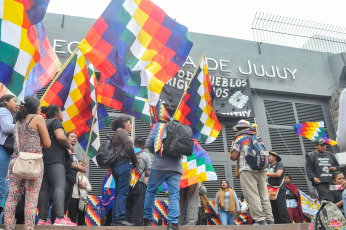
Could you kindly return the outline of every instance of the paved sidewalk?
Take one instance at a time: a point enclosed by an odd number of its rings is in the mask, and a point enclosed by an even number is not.
[[[307,230],[309,225],[308,222],[304,224],[290,224],[274,225],[258,226],[260,225],[255,226],[251,225],[229,226],[215,226],[211,225],[207,226],[203,225],[195,226],[180,226],[179,229],[184,230],[200,230],[204,229],[213,230],[230,230],[234,229],[241,230]],[[51,230],[79,230],[83,229],[90,230],[95,229],[100,230],[104,229],[127,230],[166,230],[168,226],[150,227],[125,227],[121,226],[117,227],[111,226],[101,226],[103,227],[89,226],[66,227],[60,226],[36,226],[35,229],[40,230],[46,229]],[[16,229],[20,230],[24,229],[24,225],[16,225]],[[0,228],[5,229],[4,225],[0,225]]]

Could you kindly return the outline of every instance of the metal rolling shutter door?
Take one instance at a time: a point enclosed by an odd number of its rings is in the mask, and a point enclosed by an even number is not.
[[[295,155],[302,155],[315,149],[314,143],[306,138],[296,134],[292,126],[297,123],[312,122],[325,121],[321,104],[304,103],[292,101],[288,102],[282,101],[278,101],[264,100],[264,103],[267,114],[268,127],[270,134],[270,138],[272,149],[278,152],[279,154],[291,156],[289,162],[285,162],[286,168],[286,172],[292,176],[292,181],[298,188],[307,193],[311,190],[310,185],[305,176],[305,162],[296,162]],[[331,151],[329,144],[326,150]],[[293,167],[299,163],[301,167]]]

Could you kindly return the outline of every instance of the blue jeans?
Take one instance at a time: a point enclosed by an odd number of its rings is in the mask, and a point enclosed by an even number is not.
[[[8,193],[9,187],[9,180],[7,180],[8,170],[9,164],[12,159],[12,156],[9,154],[7,152],[3,147],[3,146],[0,145],[0,206],[3,207],[4,207],[3,203],[6,199]]]
[[[118,161],[120,162],[116,162],[112,169],[112,174],[115,181],[115,187],[116,187],[114,199],[113,203],[112,218],[112,223],[116,223],[120,221],[125,219],[126,204],[126,200],[128,195],[129,189],[129,185],[131,176],[131,172],[133,168],[132,162],[131,164],[130,161]]]
[[[346,190],[344,190],[342,194],[342,199],[344,203],[343,202],[344,206],[343,204],[344,211],[345,218],[346,216]]]
[[[221,222],[221,225],[234,225],[234,221],[236,216],[236,213],[232,214],[229,213],[229,211],[224,211],[220,210],[219,213],[219,218]]]
[[[153,220],[154,209],[155,201],[156,194],[160,185],[166,180],[168,187],[169,198],[168,211],[168,223],[178,223],[179,213],[180,215],[179,204],[179,198],[181,174],[177,172],[157,170],[151,169],[149,177],[148,185],[145,197],[144,210],[144,216],[146,219]]]

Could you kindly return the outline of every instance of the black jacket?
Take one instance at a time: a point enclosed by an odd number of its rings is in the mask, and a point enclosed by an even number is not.
[[[314,151],[309,153],[308,152],[306,159],[306,172],[307,176],[313,183],[314,184],[313,178],[316,177],[321,180],[321,183],[330,183],[331,181],[331,172],[325,168],[334,167],[339,168],[339,165],[336,159],[334,154],[329,152],[325,152],[325,154],[321,155],[316,152],[318,151]]]

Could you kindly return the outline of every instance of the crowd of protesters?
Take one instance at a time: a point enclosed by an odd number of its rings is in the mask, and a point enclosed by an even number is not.
[[[86,175],[87,169],[85,161],[81,161],[76,157],[74,147],[77,142],[77,134],[73,132],[66,134],[62,124],[63,118],[61,110],[56,104],[40,108],[40,100],[28,95],[19,107],[16,97],[11,95],[4,95],[0,100],[0,212],[4,211],[6,229],[15,229],[17,207],[24,199],[24,219],[25,229],[34,229],[37,206],[39,210],[39,218],[36,225],[60,225],[65,226],[84,225],[88,191],[92,189]],[[115,191],[110,223],[113,226],[149,226],[153,225],[155,198],[160,186],[166,181],[168,189],[168,229],[172,230],[179,229],[179,225],[192,225],[201,224],[209,202],[206,196],[206,189],[202,182],[180,189],[180,181],[183,171],[181,157],[174,157],[154,153],[154,134],[152,130],[147,138],[137,138],[133,141],[129,136],[132,129],[131,119],[126,116],[120,116],[112,122],[112,145],[115,153],[119,154],[116,162],[110,170],[115,182]],[[245,120],[241,120],[233,127],[237,132],[237,136],[242,135],[243,139],[234,143],[230,152],[230,158],[237,162],[236,175],[240,177],[242,195],[247,203],[248,211],[254,224],[261,225],[291,223],[301,223],[304,219],[301,207],[299,191],[295,185],[291,183],[291,176],[285,173],[285,167],[279,154],[270,150],[268,167],[260,170],[253,169],[247,161],[246,157],[251,150],[249,142],[245,139],[257,134],[255,127]],[[326,150],[326,143],[322,138],[315,142],[316,150],[306,155],[306,175],[316,189],[320,201],[325,199],[329,200],[342,210],[346,194],[343,190],[346,186],[345,177],[339,170],[339,165],[334,155]],[[215,195],[215,213],[223,225],[234,225],[236,216],[240,214],[242,209],[236,193],[227,180],[222,180],[220,189]],[[43,153],[43,158],[39,160],[43,170],[38,178],[34,180],[22,179],[12,174],[12,169],[19,152]],[[131,175],[134,168],[139,175],[139,180],[130,188]],[[152,159],[146,151],[145,147],[154,155]],[[346,104],[346,97],[340,102]],[[268,186],[275,189],[268,192]]]

